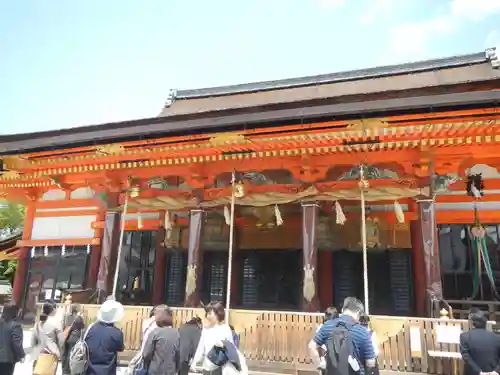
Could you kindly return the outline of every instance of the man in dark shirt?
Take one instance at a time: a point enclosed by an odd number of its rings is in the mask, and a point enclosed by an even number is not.
[[[338,318],[326,321],[322,327],[318,331],[309,345],[314,358],[319,358],[318,347],[325,345],[332,335],[333,331],[337,327],[339,323],[347,323],[353,325],[351,331],[355,354],[361,365],[360,374],[365,374],[365,367],[375,367],[376,361],[371,337],[366,328],[358,324],[360,314],[364,311],[364,307],[361,301],[353,297],[347,297],[344,301],[342,313]]]
[[[464,375],[497,375],[500,371],[500,336],[486,329],[487,319],[484,313],[477,309],[470,309],[469,318],[472,328],[469,332],[463,332],[460,336],[460,352],[464,361]]]

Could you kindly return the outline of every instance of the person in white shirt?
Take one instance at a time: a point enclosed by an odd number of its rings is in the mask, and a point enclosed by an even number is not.
[[[370,319],[368,315],[364,313],[362,315],[361,313],[359,320],[359,324],[363,326],[367,329],[370,334],[372,342],[373,348],[375,354],[375,358],[377,358],[379,354],[380,350],[379,346],[377,342],[376,333],[371,329],[369,325],[370,323]],[[375,366],[375,370],[374,374],[377,375],[379,374],[378,364],[377,362]]]
[[[198,346],[192,361],[191,364],[191,372],[196,372],[196,366],[203,361],[202,365],[203,373],[205,375],[222,375],[222,368],[218,367],[207,359],[207,355],[214,346],[223,347],[222,341],[226,340],[234,344],[232,331],[229,326],[225,322],[225,309],[221,302],[211,302],[205,306],[206,317],[208,324],[203,328]]]

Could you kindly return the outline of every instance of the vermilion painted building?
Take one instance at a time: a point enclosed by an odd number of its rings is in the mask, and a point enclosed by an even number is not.
[[[500,131],[499,127],[500,73],[495,50],[428,61],[317,76],[204,89],[172,91],[159,117],[36,133],[0,136],[0,152],[3,158],[0,195],[27,205],[23,237],[17,244],[20,249],[13,297],[29,311],[35,302],[69,293],[84,303],[111,293],[114,269],[119,264],[119,299],[133,305],[167,303],[174,306],[195,306],[213,299],[224,300],[227,290],[229,232],[227,209],[231,199],[231,176],[234,171],[238,182],[235,216],[234,251],[231,279],[231,304],[233,308],[316,311],[340,302],[347,295],[363,296],[363,274],[360,227],[360,165],[364,165],[367,205],[368,279],[372,314],[427,315],[431,298],[456,301],[458,307],[468,298],[485,301],[495,300],[490,274],[473,275],[473,243],[469,227],[476,218],[486,225],[487,247],[494,283],[500,269],[498,224],[500,220]],[[467,176],[479,174],[484,182],[484,197],[477,199],[466,194]],[[122,218],[125,229],[121,260],[117,259]],[[480,291],[472,291],[472,277],[480,281]],[[125,195],[129,197],[127,214],[122,217]]]

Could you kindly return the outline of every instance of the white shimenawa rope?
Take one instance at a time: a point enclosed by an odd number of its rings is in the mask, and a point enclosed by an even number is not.
[[[368,316],[369,312],[369,300],[368,277],[367,250],[366,215],[365,209],[364,182],[364,172],[362,164],[360,167],[360,183],[361,217],[361,231],[363,254],[363,267],[364,289],[364,296],[365,312]]]
[[[232,188],[230,214],[230,230],[229,237],[228,270],[227,277],[226,300],[226,323],[229,323],[230,316],[229,312],[230,308],[231,290],[232,270],[233,241],[234,231],[235,195],[235,190],[236,176],[234,171],[233,171],[231,184]]]

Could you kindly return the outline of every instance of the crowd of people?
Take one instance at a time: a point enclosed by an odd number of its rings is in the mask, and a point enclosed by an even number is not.
[[[194,317],[179,328],[173,328],[173,312],[167,305],[160,305],[153,308],[149,317],[143,324],[141,347],[136,356],[130,362],[126,372],[130,375],[186,375],[190,372],[201,372],[205,375],[217,375],[248,374],[245,359],[238,348],[238,337],[232,326],[225,324],[225,308],[220,302],[212,302],[205,306],[205,325],[200,317]],[[96,321],[85,327],[85,320],[77,305],[72,305],[69,311],[52,303],[44,303],[39,319],[33,327],[31,341],[31,356],[33,360],[32,375],[55,375],[60,362],[63,375],[72,375],[79,374],[78,369],[84,369],[81,375],[116,375],[118,368],[118,354],[125,349],[123,331],[115,325],[124,317],[124,306],[110,297],[100,306]],[[4,306],[0,320],[0,375],[14,375],[15,364],[25,360],[23,344],[23,327],[17,320],[18,310],[14,304]]]
[[[226,319],[224,306],[218,302],[212,302],[205,306],[205,325],[200,317],[194,317],[177,329],[173,327],[173,313],[167,305],[160,305],[153,308],[148,319],[143,322],[141,348],[130,362],[126,372],[130,375],[186,375],[191,372],[201,372],[205,375],[248,375],[248,370],[245,359],[238,348],[238,336],[232,327],[225,323]],[[84,319],[78,306],[74,305],[68,310],[47,302],[43,305],[41,314],[33,329],[31,341],[33,362],[33,375],[55,375],[60,362],[63,375],[116,375],[118,367],[118,354],[125,349],[123,331],[116,326],[124,317],[124,306],[111,298],[101,305],[95,322],[86,327]],[[370,317],[365,314],[363,303],[356,298],[348,297],[344,301],[340,314],[335,307],[329,307],[324,313],[324,322],[317,330],[309,345],[313,357],[319,370],[325,375],[378,375],[377,357],[379,350],[375,334],[370,328]],[[471,330],[460,335],[460,350],[465,366],[465,375],[500,375],[500,336],[486,329],[487,321],[485,314],[477,309],[471,309],[469,316]],[[18,320],[18,308],[13,304],[5,304],[0,319],[0,375],[13,375],[16,364],[26,359],[23,344],[23,329]]]

